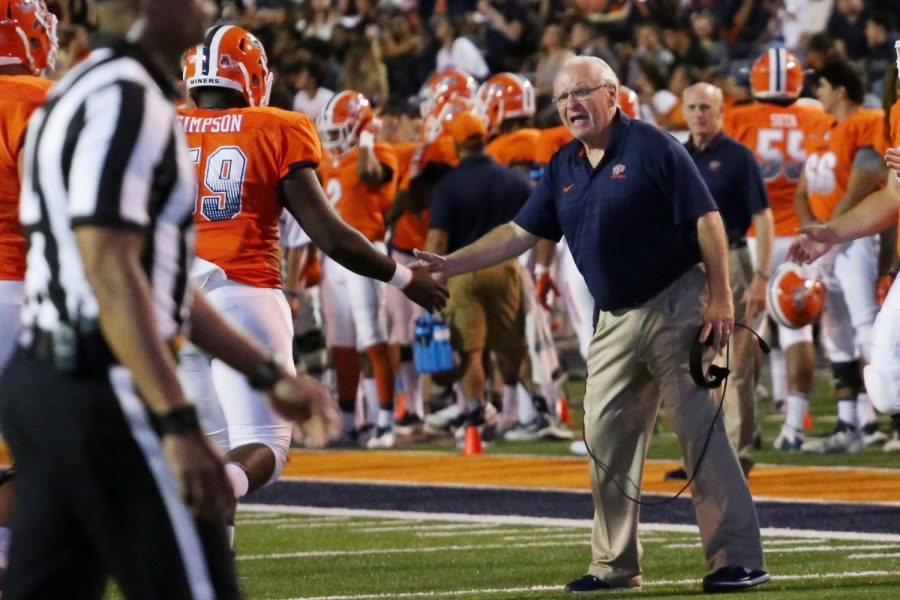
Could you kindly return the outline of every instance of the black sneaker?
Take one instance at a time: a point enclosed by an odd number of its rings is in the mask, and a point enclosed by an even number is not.
[[[593,575],[588,574],[578,579],[571,581],[565,586],[564,591],[570,593],[578,593],[593,592],[615,588],[616,587],[600,579]]]
[[[719,569],[703,578],[703,592],[708,593],[723,593],[744,590],[770,581],[770,576],[766,571],[750,569],[737,566],[728,566]]]
[[[682,467],[666,472],[663,478],[667,481],[674,480],[687,480],[688,476],[685,469]]]

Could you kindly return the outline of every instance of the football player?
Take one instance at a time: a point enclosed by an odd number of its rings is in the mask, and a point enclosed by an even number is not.
[[[836,246],[817,262],[827,294],[821,322],[824,342],[832,367],[838,406],[838,422],[834,435],[820,440],[809,440],[800,448],[805,451],[818,452],[841,451],[856,452],[867,442],[883,441],[885,436],[877,428],[874,412],[868,407],[868,398],[864,393],[860,360],[870,362],[872,327],[877,310],[874,292],[877,276],[878,240],[876,236],[866,236]],[[827,61],[818,73],[817,96],[826,111],[836,119],[827,136],[818,140],[807,140],[808,154],[798,187],[795,205],[801,224],[807,226],[839,217],[881,186],[884,180],[885,167],[879,152],[884,142],[884,112],[880,109],[861,109],[864,93],[863,82],[848,62],[837,60]]]
[[[285,207],[305,229],[315,246],[352,271],[400,286],[412,298],[429,308],[442,305],[446,291],[434,286],[427,274],[400,267],[374,248],[365,237],[346,225],[330,207],[314,171],[323,156],[314,124],[307,116],[266,106],[272,80],[264,48],[254,36],[240,27],[221,25],[209,30],[204,43],[188,52],[182,77],[196,107],[180,109],[180,118],[197,171],[198,187],[195,221],[197,233],[197,264],[191,278],[207,292],[208,299],[231,321],[285,361],[284,367],[293,372],[291,315],[282,290],[278,220]],[[225,455],[226,469],[237,498],[277,478],[286,459],[291,436],[290,426],[270,410],[263,397],[238,372],[189,348],[182,353],[180,369],[186,391],[198,404],[204,429]]]
[[[0,292],[0,372],[15,348],[20,328],[20,312],[24,296],[25,242],[19,221],[20,154],[28,121],[33,111],[42,104],[52,82],[40,77],[43,71],[53,69],[57,47],[56,18],[46,7],[44,0],[0,0],[0,184]],[[9,537],[8,524],[12,508],[12,482],[13,470],[0,475],[0,577],[6,568]]]
[[[338,386],[339,401],[346,425],[351,424],[359,378],[358,349],[368,359],[364,365],[367,372],[362,383],[368,409],[366,419],[375,419],[376,430],[366,443],[367,448],[389,448],[394,446],[394,412],[395,372],[388,350],[384,313],[384,291],[381,282],[351,272],[332,259],[323,260],[322,301],[326,340],[335,364]],[[317,125],[329,157],[319,165],[318,171],[329,201],[344,221],[363,235],[383,252],[386,229],[385,215],[396,193],[399,173],[397,157],[390,145],[374,139],[378,125],[368,99],[358,92],[347,90],[332,96],[319,118]]]
[[[755,103],[739,106],[725,112],[724,131],[753,150],[761,168],[774,220],[775,235],[772,246],[769,274],[756,269],[752,286],[763,285],[779,265],[786,261],[787,252],[800,224],[794,205],[794,200],[806,156],[806,143],[823,140],[833,118],[818,108],[798,103],[804,75],[802,66],[793,54],[782,48],[771,48],[762,53],[753,64],[750,80]],[[779,352],[773,352],[771,363],[775,399],[786,399],[787,413],[782,430],[774,442],[775,448],[781,450],[798,450],[803,442],[803,430],[814,373],[813,326],[806,326],[794,329],[778,324]],[[756,244],[751,242],[750,247],[756,265]],[[755,237],[752,228],[747,237]]]

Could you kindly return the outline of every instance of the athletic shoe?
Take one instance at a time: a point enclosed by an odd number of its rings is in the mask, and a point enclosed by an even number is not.
[[[785,415],[787,411],[787,404],[785,400],[781,399],[775,399],[772,403],[772,413],[778,415]]]
[[[568,593],[585,593],[600,592],[608,590],[623,590],[640,588],[641,584],[641,580],[640,576],[635,577],[625,585],[614,585],[599,579],[595,576],[589,574],[572,581],[565,586],[564,591]]]
[[[514,426],[508,429],[503,433],[502,438],[504,441],[515,442],[525,442],[534,441],[539,439],[537,423],[537,419],[530,424],[526,425],[517,422]]]
[[[727,566],[719,569],[703,578],[703,592],[708,593],[717,593],[738,591],[750,588],[770,581],[770,576],[766,571],[734,566]]]
[[[888,441],[888,437],[884,432],[879,429],[878,423],[873,421],[862,427],[862,441],[863,447],[867,447],[878,444],[884,443]]]
[[[457,421],[463,413],[462,408],[457,404],[453,404],[434,413],[430,414],[425,417],[425,424],[428,429],[441,432],[447,432],[453,423]]]
[[[804,442],[801,447],[801,451],[811,453],[857,453],[862,449],[863,445],[862,436],[858,429],[847,424],[839,420],[835,431],[830,437],[813,439]]]
[[[804,442],[802,435],[793,434],[787,431],[783,428],[773,443],[773,448],[782,451],[795,451],[800,450]]]
[[[570,453],[579,456],[588,456],[587,446],[584,440],[579,440],[571,443],[569,449]]]
[[[377,428],[375,435],[369,438],[366,444],[366,449],[389,449],[395,447],[395,436],[393,430],[388,428]]]
[[[890,440],[886,442],[883,448],[883,452],[894,453],[900,453],[900,432],[894,431],[892,436]]]
[[[574,435],[569,428],[553,415],[546,413],[539,413],[536,420],[538,426],[537,433],[539,438],[549,440],[561,440],[566,441],[574,439]]]
[[[666,472],[664,476],[664,480],[668,481],[677,480],[682,480],[687,481],[688,477],[686,470],[682,467]]]
[[[394,430],[396,435],[403,436],[412,436],[422,432],[424,427],[424,422],[421,417],[415,414],[407,412],[395,425]]]

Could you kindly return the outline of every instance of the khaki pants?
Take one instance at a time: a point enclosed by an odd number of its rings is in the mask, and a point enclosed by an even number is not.
[[[724,404],[724,420],[726,432],[731,445],[742,459],[749,459],[753,449],[753,440],[756,430],[754,397],[756,365],[756,341],[751,333],[736,326],[732,334],[729,362],[730,373],[727,383]],[[748,248],[730,249],[729,256],[729,276],[733,297],[736,321],[743,322],[746,306],[743,300],[753,277],[753,267]],[[754,323],[744,323],[752,328]]]
[[[641,550],[637,534],[639,506],[624,497],[617,484],[633,497],[639,494],[645,456],[661,400],[682,448],[688,473],[692,473],[718,407],[709,391],[697,387],[689,375],[689,346],[700,331],[707,280],[701,267],[693,268],[657,296],[637,308],[618,313],[601,312],[590,347],[585,402],[585,438],[595,456],[606,466],[606,470],[592,460],[589,464],[595,513],[592,535],[592,561],[588,572],[615,586],[635,585],[640,575]],[[729,565],[760,569],[764,566],[758,522],[750,493],[735,454],[728,441],[720,418],[712,429],[706,454],[691,488],[701,538],[708,567],[713,570]]]

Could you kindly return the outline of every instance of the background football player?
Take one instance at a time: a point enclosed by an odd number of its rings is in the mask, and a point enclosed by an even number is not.
[[[2,371],[16,344],[20,327],[20,312],[24,298],[25,242],[19,221],[20,155],[28,121],[33,111],[42,104],[52,82],[39,76],[46,69],[53,69],[57,47],[56,18],[47,8],[43,0],[0,0],[0,371]],[[6,568],[9,537],[8,524],[12,508],[12,469],[0,477],[0,577]]]
[[[402,286],[411,297],[429,307],[443,305],[444,292],[425,275],[397,266],[339,218],[330,207],[313,170],[323,157],[314,125],[307,116],[266,106],[272,79],[263,47],[251,33],[236,26],[217,26],[208,32],[205,43],[189,52],[185,62],[184,81],[197,108],[182,109],[179,114],[198,173],[198,195],[195,215],[198,265],[191,276],[228,319],[286,361],[284,367],[293,372],[291,314],[282,290],[278,220],[285,206],[308,233],[316,246],[351,270]],[[237,498],[277,478],[285,461],[291,437],[290,425],[270,410],[262,396],[242,376],[225,365],[190,348],[182,354],[180,369],[188,395],[197,402],[204,428],[225,455],[226,469]]]

